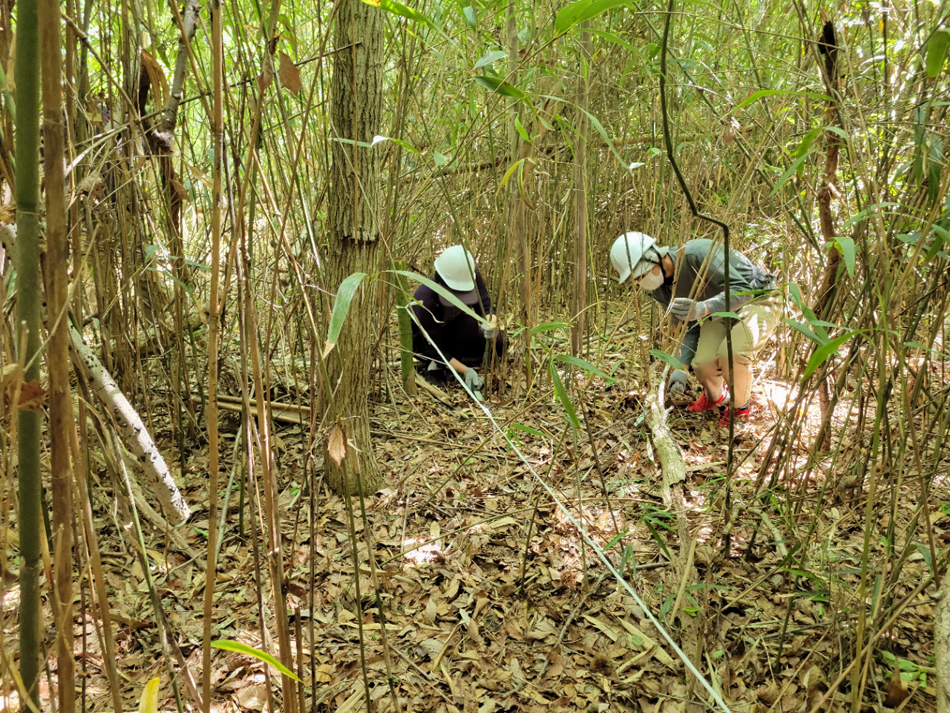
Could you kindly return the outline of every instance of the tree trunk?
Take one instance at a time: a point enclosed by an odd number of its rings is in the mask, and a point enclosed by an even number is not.
[[[15,80],[16,88],[16,113],[17,295],[17,350],[21,363],[25,363],[24,386],[31,386],[34,392],[40,393],[40,345],[41,295],[39,269],[39,79],[38,14],[36,0],[21,0],[17,3]],[[42,657],[42,619],[39,575],[42,567],[40,543],[45,534],[41,516],[41,406],[18,410],[18,483],[20,530],[20,675],[30,698],[39,706],[38,681]]]
[[[375,149],[358,144],[371,144],[374,134],[381,133],[384,19],[382,10],[359,0],[342,0],[336,21],[335,42],[337,48],[345,48],[335,54],[331,92],[332,128],[334,139],[328,217],[330,248],[327,273],[328,289],[334,289],[349,275],[358,271],[374,273],[378,262],[379,168]],[[350,476],[328,456],[325,460],[329,483],[335,492],[357,492],[359,482],[364,493],[374,492],[382,483],[371,441],[368,420],[368,394],[370,390],[373,335],[371,314],[376,303],[374,281],[364,280],[354,297],[336,348],[326,362],[331,392],[323,396],[334,420],[345,420],[345,430],[360,456],[358,468],[349,468]]]

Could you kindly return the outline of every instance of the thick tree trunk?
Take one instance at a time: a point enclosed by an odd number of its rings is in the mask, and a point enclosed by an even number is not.
[[[335,289],[349,275],[358,271],[374,273],[378,262],[379,213],[378,166],[376,149],[367,146],[376,134],[381,133],[384,21],[382,10],[359,0],[342,0],[337,17],[335,45],[343,50],[335,54],[331,94],[332,107],[333,157],[328,216],[330,247],[327,274],[328,289]],[[341,420],[359,455],[359,467],[346,470],[336,465],[329,456],[325,460],[329,484],[337,492],[357,492],[359,482],[364,493],[371,493],[379,487],[381,480],[369,432],[368,413],[373,336],[371,315],[376,303],[374,281],[365,279],[354,297],[336,348],[327,361],[331,392],[325,398],[333,420]]]

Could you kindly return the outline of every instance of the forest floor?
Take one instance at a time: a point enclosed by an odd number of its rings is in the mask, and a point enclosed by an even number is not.
[[[423,393],[373,405],[372,430],[386,488],[366,500],[366,524],[357,515],[365,665],[362,660],[346,503],[328,492],[320,477],[312,506],[307,485],[307,434],[300,425],[275,424],[275,452],[280,473],[284,572],[295,659],[306,684],[306,711],[365,711],[364,664],[374,711],[395,711],[390,680],[402,711],[485,713],[508,711],[686,711],[691,701],[710,701],[644,609],[651,611],[734,712],[808,713],[854,654],[860,612],[867,612],[866,631],[876,633],[894,605],[930,574],[928,536],[911,521],[921,498],[919,478],[880,474],[878,489],[894,487],[891,509],[874,511],[866,594],[860,594],[868,483],[825,482],[831,459],[809,469],[806,457],[818,427],[817,404],[795,446],[790,477],[783,473],[766,498],[756,497],[756,484],[778,417],[791,401],[786,383],[764,378],[757,384],[751,420],[737,423],[732,487],[726,488],[727,432],[712,415],[672,409],[668,425],[685,456],[688,475],[681,494],[685,513],[671,513],[633,376],[619,372],[617,384],[575,373],[581,429],[576,435],[543,375],[527,400],[487,401],[498,431],[460,388],[446,387],[452,408]],[[162,711],[176,708],[142,570],[111,502],[104,466],[96,496],[100,547],[115,621],[124,709],[135,709],[146,682],[160,676]],[[933,710],[933,586],[907,606],[865,660],[864,709]],[[276,652],[273,598],[263,554],[257,571],[246,514],[239,532],[239,493],[232,486],[214,604],[214,635]],[[146,525],[148,553],[167,619],[196,680],[200,680],[204,572]],[[215,711],[266,710],[269,695],[264,664],[241,653],[214,651]],[[75,618],[90,712],[112,709],[87,586],[81,598],[86,624]],[[173,471],[196,515],[181,531],[202,558],[207,527],[207,449],[189,458],[186,472]],[[950,520],[940,506],[950,498],[944,476],[927,506],[938,551],[950,540]],[[624,576],[642,605],[612,576],[578,534],[578,522]],[[16,641],[16,600],[4,596],[4,647],[12,654]],[[366,554],[367,534],[371,535],[385,635]],[[866,455],[849,445],[834,470],[840,474]],[[855,443],[854,424],[836,419],[833,438]],[[831,702],[832,711],[849,706],[850,674]],[[221,445],[224,473],[231,472],[234,432]],[[685,516],[694,542],[680,542],[677,514]],[[545,480],[565,510],[540,486],[536,474]],[[517,442],[524,460],[508,446],[503,432]],[[262,642],[260,596],[267,639]]]

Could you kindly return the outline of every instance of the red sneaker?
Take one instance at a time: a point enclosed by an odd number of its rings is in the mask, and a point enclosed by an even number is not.
[[[701,397],[689,406],[687,408],[688,411],[693,412],[703,412],[712,410],[727,402],[728,398],[728,390],[724,387],[720,398],[714,402],[708,398],[704,390]]]
[[[744,419],[748,419],[750,415],[750,409],[746,407],[735,408],[734,420]],[[728,407],[718,422],[718,426],[728,427],[729,423],[729,418],[730,412]]]

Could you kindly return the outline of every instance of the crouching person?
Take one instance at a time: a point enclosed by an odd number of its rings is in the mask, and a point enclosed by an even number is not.
[[[782,313],[781,297],[774,289],[774,278],[737,251],[730,249],[730,310],[738,315],[739,320],[727,320],[709,315],[725,311],[724,247],[708,239],[691,240],[675,250],[657,245],[655,239],[642,233],[630,232],[619,237],[612,246],[609,257],[623,284],[629,277],[675,317],[688,325],[679,356],[680,362],[691,368],[703,389],[703,395],[687,409],[694,412],[710,411],[728,404],[728,361],[726,335],[730,323],[733,349],[732,372],[734,390],[735,418],[748,418],[752,386],[751,363],[775,330]],[[673,371],[669,390],[684,393],[688,377],[684,371]],[[728,408],[718,423],[729,425]],[[735,294],[762,290],[771,291],[764,294]]]
[[[493,343],[496,352],[500,357],[507,348],[506,334],[496,326],[496,318],[491,308],[491,301],[482,275],[476,268],[473,255],[460,244],[445,249],[435,261],[435,274],[431,280],[451,291],[460,301],[480,316],[489,316],[487,325],[466,313],[426,285],[420,285],[414,294],[416,302],[412,308],[416,318],[412,324],[413,351],[422,361],[421,372],[440,381],[447,376],[445,369],[449,367],[458,373],[472,391],[482,391],[485,381],[476,369],[481,366],[487,344]]]

